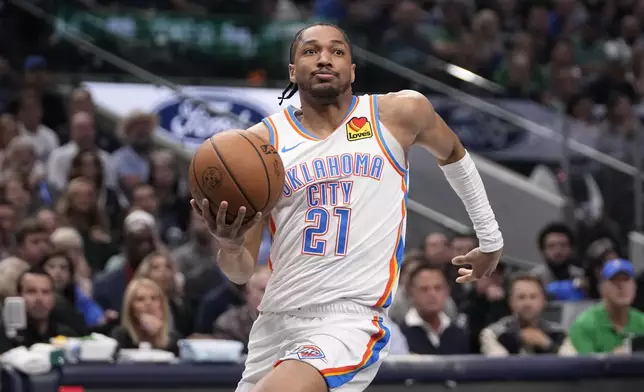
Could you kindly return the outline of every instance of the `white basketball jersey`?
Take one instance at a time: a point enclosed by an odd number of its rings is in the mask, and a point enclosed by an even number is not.
[[[380,123],[376,96],[354,97],[346,118],[335,132],[325,139],[320,139],[305,129],[295,115],[297,109],[290,107],[263,120],[269,129],[271,142],[279,152],[285,168],[286,178],[282,196],[271,214],[269,223],[273,239],[269,261],[272,274],[260,307],[262,311],[283,312],[305,307],[349,300],[366,306],[386,308],[390,305],[397,286],[399,268],[402,261],[406,226],[407,166],[404,151],[392,134]]]

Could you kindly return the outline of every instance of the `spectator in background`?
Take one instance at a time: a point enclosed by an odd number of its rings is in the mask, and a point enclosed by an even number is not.
[[[2,198],[0,198],[0,260],[2,260],[10,255],[14,244],[13,239],[17,222],[15,212],[11,204]]]
[[[153,189],[159,203],[158,218],[162,238],[171,248],[174,247],[184,240],[185,233],[187,230],[191,212],[190,203],[190,196],[185,181],[181,178],[178,164],[175,154],[167,149],[153,152],[151,158],[151,168],[149,182]]]
[[[63,225],[72,227],[80,233],[83,240],[85,256],[94,274],[101,270],[109,258],[117,252],[112,243],[112,239],[109,233],[108,221],[104,210],[99,207],[96,192],[93,183],[84,178],[78,178],[70,182],[65,193],[59,201],[57,209]]]
[[[635,114],[632,106],[632,102],[627,95],[619,93],[613,93],[609,96],[606,106],[606,117],[601,127],[600,135],[597,141],[597,147],[600,151],[629,164],[636,165],[638,159],[641,159],[642,155],[640,146],[644,141],[642,137],[642,124]],[[632,203],[623,202],[632,197],[634,191],[631,177],[601,165],[596,174],[597,182],[604,198],[605,213],[617,222],[621,226],[623,236],[633,227],[633,219],[634,213]]]
[[[245,285],[244,292],[245,302],[243,305],[234,307],[228,310],[217,318],[213,326],[213,335],[217,338],[236,340],[244,343],[245,351],[247,351],[248,340],[252,326],[259,314],[258,308],[263,296],[270,277],[270,270],[265,266],[260,266]]]
[[[95,144],[95,130],[94,119],[89,113],[83,112],[78,112],[70,119],[70,141],[62,146],[55,149],[49,157],[47,167],[57,169],[48,171],[48,182],[60,192],[64,190],[68,183],[73,160],[80,151],[88,151],[95,150],[101,162],[100,166],[95,169],[102,169],[101,177],[109,187],[114,185],[114,179],[111,180],[111,171],[106,168],[109,157],[108,153],[97,148]]]
[[[61,300],[67,301],[82,315],[87,326],[91,328],[107,322],[106,317],[115,315],[112,313],[106,313],[96,302],[86,295],[76,283],[77,277],[73,262],[64,252],[53,252],[43,259],[41,266],[49,275],[53,280],[55,292],[60,296]]]
[[[576,266],[572,265],[574,258],[573,248],[574,244],[574,236],[572,232],[565,224],[559,223],[551,223],[542,229],[538,237],[538,245],[544,259],[544,263],[534,268],[531,273],[540,278],[543,284],[546,285],[553,281],[562,280],[568,280],[583,276],[583,270]]]
[[[38,159],[36,152],[36,147],[33,140],[25,136],[18,136],[10,142],[5,152],[5,159],[2,168],[4,180],[11,176],[17,176],[24,185],[26,191],[34,191],[28,193],[31,195],[39,190],[41,182],[46,176],[46,167]]]
[[[90,297],[92,296],[92,272],[85,258],[83,248],[83,241],[79,232],[73,228],[69,227],[63,227],[55,230],[50,236],[50,240],[53,246],[55,252],[59,252],[63,253],[72,261],[75,274],[75,281],[83,292]]]
[[[566,345],[571,352],[580,354],[601,353],[631,353],[631,342],[634,337],[644,337],[644,314],[631,306],[634,302],[637,287],[634,278],[634,270],[632,265],[629,261],[622,259],[615,259],[605,263],[601,272],[602,281],[600,289],[603,302],[594,306],[579,315],[570,328],[569,335]]]
[[[19,135],[18,123],[14,116],[10,114],[7,113],[0,115],[0,170],[3,169],[5,164],[4,161],[6,157],[6,151],[10,143],[13,139]]]
[[[66,120],[66,113],[64,103],[62,97],[56,92],[52,90],[52,77],[48,70],[47,60],[43,57],[33,55],[26,58],[24,62],[24,81],[25,87],[32,90],[36,95],[42,111],[42,124],[51,129],[58,129]]]
[[[506,293],[505,268],[503,264],[499,264],[496,269],[489,277],[485,277],[475,282],[472,289],[468,292],[468,296],[461,308],[462,313],[467,316],[469,331],[470,329],[470,343],[473,353],[480,353],[480,341],[479,337],[482,330],[487,326],[510,314],[511,313],[507,303],[508,299]]]
[[[46,229],[49,234],[53,233],[55,230],[59,228],[59,217],[57,213],[53,210],[48,208],[41,208],[36,212],[35,217],[42,226]]]
[[[30,218],[21,222],[15,234],[16,256],[25,261],[31,266],[37,266],[45,256],[52,248],[49,239],[49,235],[45,228],[34,218]]]
[[[42,123],[43,111],[41,104],[37,95],[32,91],[26,90],[22,95],[19,102],[17,116],[20,122],[19,128],[21,133],[32,140],[36,148],[36,153],[38,158],[45,160],[53,150],[59,146],[59,141],[57,135],[48,127]]]
[[[604,42],[602,38],[603,33],[601,29],[602,25],[601,20],[597,17],[589,17],[583,25],[578,35],[572,38],[573,50],[575,61],[581,68],[585,76],[590,77],[595,77],[601,72],[606,58],[603,48]]]
[[[428,234],[425,240],[424,245],[425,257],[430,263],[437,266],[443,270],[446,276],[447,281],[450,287],[450,294],[451,292],[450,302],[454,302],[458,306],[466,298],[466,289],[464,285],[458,284],[455,281],[458,276],[458,267],[450,263],[454,256],[450,241],[446,235],[438,232]],[[455,309],[447,312],[451,316],[456,316]]]
[[[614,244],[609,238],[602,238],[591,243],[587,250],[585,269],[585,275],[568,280],[554,281],[548,284],[546,289],[552,299],[570,301],[591,300],[600,298],[598,287],[601,280],[601,271],[605,262],[619,257]]]
[[[446,1],[439,4],[442,14],[442,23],[435,27],[431,35],[433,49],[437,56],[444,60],[452,62],[461,54],[460,44],[467,30],[465,22],[465,7],[463,3],[458,1]]]
[[[210,233],[204,220],[196,212],[192,211],[190,220],[189,241],[172,252],[172,258],[185,278],[184,293],[184,297],[193,309],[197,309],[201,300],[206,294],[210,290],[226,284],[227,280],[220,270],[216,262],[218,249],[216,241]]]
[[[463,319],[459,317],[453,320],[445,313],[445,306],[449,297],[449,288],[444,273],[438,268],[428,265],[421,265],[410,274],[408,291],[413,306],[406,315],[401,330],[407,341],[411,353],[433,355],[446,355],[465,354],[469,353],[469,335]]]
[[[61,143],[69,143],[71,123],[70,122],[76,113],[83,112],[89,114],[93,120],[96,118],[95,114],[96,108],[91,93],[82,87],[78,87],[73,90],[69,96],[68,109],[68,122],[57,129]],[[119,145],[115,135],[111,130],[106,129],[99,124],[95,123],[94,125],[96,136],[95,144],[97,149],[104,151],[111,152],[117,149]],[[111,186],[116,184],[111,182]]]
[[[490,356],[506,356],[512,354],[538,354],[557,353],[566,336],[565,332],[561,326],[543,319],[542,314],[547,302],[544,288],[539,278],[531,275],[522,275],[514,278],[511,283],[510,290],[509,302],[512,315],[505,317],[483,329],[480,335],[481,353]]]
[[[170,312],[170,321],[172,329],[177,332],[182,336],[188,336],[192,334],[194,325],[194,316],[182,297],[183,276],[177,270],[176,266],[166,252],[156,251],[146,256],[137,270],[137,277],[147,278],[156,283],[163,291],[168,300]]]
[[[401,324],[404,322],[404,318],[411,307],[409,296],[407,290],[409,283],[409,277],[412,271],[413,271],[421,265],[427,263],[423,256],[423,252],[419,250],[418,251],[412,250],[413,251],[406,252],[400,269],[398,289],[388,313],[389,317],[395,322]]]
[[[31,268],[27,262],[17,257],[9,257],[0,261],[0,301],[4,301],[5,298],[19,295],[18,294],[17,288],[18,279],[27,271]]]
[[[428,62],[428,54],[432,53],[432,46],[429,36],[428,28],[422,24],[422,15],[418,3],[414,1],[404,0],[394,5],[391,17],[393,22],[392,26],[385,31],[382,41],[380,51],[385,57],[389,58],[398,63],[416,70],[424,70]]]
[[[112,154],[109,166],[115,172],[120,190],[129,198],[135,186],[142,183],[146,183],[149,179],[150,171],[150,164],[149,159],[152,147],[152,140],[153,134],[157,126],[157,119],[155,115],[138,111],[132,112],[123,119],[120,131],[125,140],[125,145]]]
[[[97,149],[80,150],[72,159],[69,174],[69,181],[81,178],[88,180],[94,184],[94,188],[98,196],[97,201],[98,208],[105,211],[112,233],[116,233],[120,232],[120,225],[122,221],[122,205],[127,205],[127,201],[120,199],[116,192],[111,188],[107,186],[105,179],[105,173],[109,170],[104,166],[105,161],[101,159]],[[118,235],[114,237],[118,238]]]
[[[124,239],[123,248],[124,263],[122,267],[111,271],[108,271],[97,277],[94,287],[94,298],[104,309],[118,311],[123,307],[123,298],[127,285],[133,277],[140,264],[147,255],[158,249],[158,245],[157,238],[150,224],[150,219],[154,220],[150,215],[142,211],[134,211],[127,216],[124,222]]]
[[[170,315],[168,300],[160,287],[150,279],[139,278],[131,281],[127,286],[124,296],[121,325],[112,332],[112,337],[117,340],[120,349],[130,349],[139,348],[141,343],[149,343],[152,348],[169,351],[178,356],[178,336],[170,327]]]
[[[35,266],[23,274],[18,280],[18,285],[17,289],[18,293],[25,301],[27,316],[27,328],[23,331],[19,331],[18,335],[14,340],[17,346],[25,346],[29,347],[37,343],[50,343],[50,339],[58,336],[77,337],[77,333],[67,325],[57,322],[52,313],[55,305],[55,298],[54,283],[50,276],[40,267]],[[5,335],[1,331],[0,335]]]
[[[472,21],[471,32],[472,44],[475,50],[469,53],[473,58],[473,67],[466,67],[471,71],[488,78],[492,75],[494,70],[502,60],[503,56],[503,42],[500,30],[500,24],[498,15],[493,11],[489,9],[485,9],[478,12],[474,17]]]
[[[458,234],[451,238],[450,245],[450,249],[451,247],[453,257],[465,255],[474,249],[478,246],[478,240],[475,234]]]
[[[155,190],[151,185],[144,183],[136,184],[132,189],[131,198],[132,203],[131,205],[132,209],[138,209],[144,211],[153,216],[156,220],[158,225],[159,203],[157,193],[156,195]]]

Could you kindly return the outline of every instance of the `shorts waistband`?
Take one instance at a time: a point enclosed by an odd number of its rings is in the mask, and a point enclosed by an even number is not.
[[[310,306],[309,306],[286,311],[279,313],[302,317],[323,317],[332,314],[363,315],[382,317],[385,315],[384,309],[366,306],[349,301]],[[272,312],[263,312],[266,313],[274,313]]]

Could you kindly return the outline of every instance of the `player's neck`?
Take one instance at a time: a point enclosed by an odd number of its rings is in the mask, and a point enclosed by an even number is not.
[[[336,102],[329,104],[321,104],[307,97],[301,95],[301,110],[302,114],[300,120],[304,127],[308,130],[323,138],[334,132],[341,124],[345,119],[353,100],[352,92],[350,90],[338,97]]]

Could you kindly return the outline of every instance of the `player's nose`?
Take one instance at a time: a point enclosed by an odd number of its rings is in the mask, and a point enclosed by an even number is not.
[[[317,64],[318,68],[324,68],[331,67],[332,65],[331,58],[331,54],[326,51],[321,51],[320,54],[318,58],[318,62]]]

